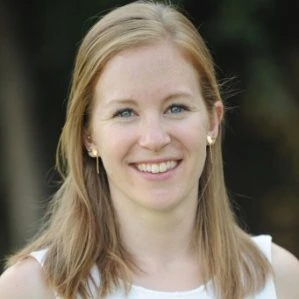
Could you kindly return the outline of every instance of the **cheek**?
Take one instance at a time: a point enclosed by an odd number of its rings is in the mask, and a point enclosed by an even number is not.
[[[206,146],[206,141],[208,130],[208,125],[206,121],[196,118],[194,118],[187,123],[183,126],[178,125],[173,128],[173,130],[178,138],[180,138],[181,142],[191,149],[199,150],[205,148]]]
[[[124,128],[118,127],[116,128],[112,126],[107,126],[95,132],[96,139],[96,143],[99,150],[99,154],[101,155],[103,160],[110,159],[116,159],[123,156],[131,145],[134,138],[134,134]]]

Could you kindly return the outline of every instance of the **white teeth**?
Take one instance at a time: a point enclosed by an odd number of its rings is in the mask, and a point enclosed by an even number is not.
[[[159,165],[159,172],[165,172],[167,169],[167,163],[163,163]]]
[[[151,172],[156,173],[158,173],[160,169],[159,165],[155,164],[154,163],[151,167]]]
[[[161,173],[162,173],[174,168],[177,164],[177,162],[175,161],[169,161],[160,163],[152,164],[138,164],[137,166],[138,170],[142,171],[142,172]]]

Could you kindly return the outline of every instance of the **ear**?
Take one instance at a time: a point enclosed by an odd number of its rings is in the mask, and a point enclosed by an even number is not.
[[[219,131],[219,126],[221,123],[223,117],[224,107],[222,102],[220,101],[215,101],[213,109],[210,115],[210,119],[208,135],[215,139],[217,138]]]
[[[82,134],[83,136],[82,137],[83,143],[87,152],[91,152],[90,151],[94,146],[90,132],[85,128],[84,130],[83,128],[83,134]]]

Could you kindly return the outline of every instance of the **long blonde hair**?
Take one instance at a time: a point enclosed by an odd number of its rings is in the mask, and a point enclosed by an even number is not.
[[[136,268],[133,260],[121,243],[117,220],[111,201],[105,169],[100,162],[100,174],[96,173],[95,161],[88,156],[83,144],[84,127],[88,126],[89,117],[92,106],[95,83],[109,59],[124,49],[167,39],[179,48],[198,72],[203,95],[207,108],[211,112],[214,102],[221,99],[211,56],[203,40],[194,26],[185,16],[169,4],[155,3],[151,1],[138,1],[113,10],[98,21],[89,31],[81,43],[75,63],[65,125],[62,132],[57,153],[57,165],[65,181],[53,198],[45,226],[37,238],[23,250],[9,259],[11,264],[29,255],[33,250],[48,248],[43,270],[49,283],[62,298],[73,298],[79,293],[84,299],[90,295],[86,283],[93,265],[97,266],[101,276],[101,282],[99,290],[100,298],[105,297],[113,287],[120,287],[119,280],[130,283],[130,275]],[[202,257],[204,280],[212,279],[218,297],[224,299],[239,299],[262,288],[270,271],[269,263],[252,242],[249,236],[238,227],[230,206],[224,183],[220,137],[207,153],[207,158],[199,184],[198,206],[194,231],[194,238]]]

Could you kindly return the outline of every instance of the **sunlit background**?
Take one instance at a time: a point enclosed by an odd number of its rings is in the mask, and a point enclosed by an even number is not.
[[[267,233],[272,235],[276,242],[299,256],[299,107],[299,24],[298,20],[299,2],[295,0],[180,0],[172,3],[179,3],[198,27],[214,57],[220,83],[234,77],[224,87],[223,94],[227,108],[224,144],[224,158],[227,184],[234,208],[243,227],[253,234]],[[74,58],[79,42],[101,12],[132,1],[94,0],[71,0],[34,1],[0,0],[0,134],[1,138],[0,157],[0,271],[5,256],[26,243],[39,226],[38,222],[51,196],[58,186],[58,178],[54,169],[56,145],[64,120],[66,101]]]

